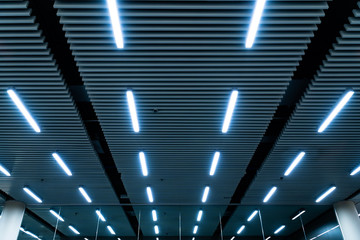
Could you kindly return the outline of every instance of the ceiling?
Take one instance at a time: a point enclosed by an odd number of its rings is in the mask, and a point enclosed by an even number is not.
[[[0,165],[9,170],[11,177],[0,174],[0,195],[3,199],[23,201],[28,207],[22,226],[44,239],[52,239],[57,220],[48,210],[58,210],[65,219],[59,226],[58,239],[94,239],[97,222],[95,210],[100,208],[109,221],[100,225],[98,235],[104,239],[130,239],[179,238],[179,216],[181,236],[192,239],[194,225],[199,224],[198,238],[243,237],[249,239],[261,239],[259,220],[247,223],[246,219],[254,209],[260,209],[263,216],[265,236],[271,235],[281,224],[286,226],[277,239],[287,239],[302,228],[299,224],[290,220],[299,209],[305,208],[304,223],[310,227],[339,200],[350,199],[360,203],[359,175],[350,176],[350,172],[360,164],[358,147],[360,131],[359,115],[360,65],[360,6],[352,0],[345,4],[339,0],[307,0],[301,1],[267,0],[254,45],[250,50],[244,47],[256,0],[227,1],[201,0],[167,1],[117,1],[124,38],[124,49],[117,49],[106,0],[50,0],[45,3],[39,0],[0,1]],[[14,89],[41,128],[41,133],[34,132],[7,94],[7,89]],[[316,131],[349,88],[356,93],[323,133]],[[221,132],[230,96],[234,89],[239,93],[228,133]],[[126,95],[127,90],[134,92],[140,132],[134,133]],[[307,154],[289,176],[284,177],[284,172],[301,150]],[[52,157],[56,151],[72,171],[72,176],[67,176]],[[145,152],[149,175],[143,177],[138,153]],[[215,151],[221,152],[215,175],[208,176]],[[319,204],[314,201],[333,184],[337,190]],[[22,190],[26,185],[44,201],[38,204]],[[264,197],[274,185],[278,190],[268,203],[263,203]],[[79,192],[78,186],[83,186],[93,202],[88,204]],[[205,185],[211,188],[206,204],[201,201]],[[146,189],[150,185],[155,201],[149,204]],[[204,211],[203,220],[197,224],[196,217],[200,209]],[[112,236],[106,228],[107,223],[113,226],[117,236]],[[76,226],[80,233],[78,237],[69,229],[69,225]],[[154,223],[150,213],[156,209],[159,220]],[[243,223],[247,229],[241,234],[235,234]],[[153,232],[156,223],[161,228],[158,235]],[[19,239],[32,239],[23,232]]]

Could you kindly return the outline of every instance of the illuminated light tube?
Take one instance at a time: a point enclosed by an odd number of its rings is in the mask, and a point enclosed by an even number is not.
[[[298,214],[293,217],[292,220],[295,220],[296,219],[306,212],[305,210],[300,210]]]
[[[156,210],[152,210],[152,218],[155,223],[158,219],[157,216],[157,214]]]
[[[277,234],[285,228],[285,225],[283,225],[277,229],[274,233],[275,234]]]
[[[243,225],[238,229],[237,234],[241,234],[241,232],[245,229],[245,225]]]
[[[144,152],[140,152],[139,154],[140,162],[142,170],[143,176],[148,176],[148,171],[147,167],[146,160]]]
[[[80,235],[80,232],[71,225],[68,226],[70,230],[74,232],[75,234]]]
[[[210,188],[208,187],[210,186],[206,186],[204,190],[203,197],[202,196],[202,201],[204,204],[207,200]]]
[[[136,108],[133,92],[130,90],[128,90],[127,93],[127,98],[129,110],[132,122],[132,124],[134,132],[138,133],[140,131],[139,126],[139,125]]]
[[[1,165],[0,166],[0,170],[3,174],[7,176],[11,176],[10,172],[5,168]]]
[[[232,236],[230,240],[234,240],[235,238],[235,236]]]
[[[268,240],[271,239],[271,236],[269,236],[264,240]]]
[[[257,215],[258,211],[259,210],[257,210],[253,211],[253,213],[248,217],[247,221],[249,222]]]
[[[107,228],[109,232],[113,235],[115,235],[116,234],[112,227],[109,225],[108,224]]]
[[[238,91],[237,90],[233,90],[228,105],[227,110],[223,124],[222,131],[222,133],[227,133],[232,117],[233,113],[236,103],[238,95]]]
[[[193,237],[192,240],[195,240],[195,237]]]
[[[34,193],[27,187],[24,187],[23,190],[30,196],[39,203],[42,203],[42,199],[39,197]]]
[[[198,225],[195,225],[193,230],[193,234],[197,234],[198,229]]]
[[[117,3],[116,0],[107,0],[107,4],[109,12],[112,25],[113,32],[117,48],[121,49],[124,48],[124,42],[122,29],[121,25],[120,20]]]
[[[328,117],[326,119],[321,125],[318,130],[318,133],[322,133],[329,125],[337,115],[347,103],[353,95],[355,91],[349,90],[336,106],[332,111]]]
[[[61,158],[57,153],[53,153],[52,155],[54,159],[55,159],[58,164],[64,171],[68,176],[72,176],[72,172],[70,170]]]
[[[62,222],[64,222],[64,220],[61,216],[61,215],[57,213],[53,210],[49,210],[51,211],[49,212]]]
[[[245,46],[247,48],[252,48],[253,44],[255,40],[259,25],[260,25],[260,23],[263,11],[265,6],[266,0],[257,0],[256,3],[251,20],[248,31]]]
[[[350,174],[352,176],[353,176],[360,172],[360,166],[359,166],[353,170]],[[1,171],[1,167],[0,169]]]
[[[300,162],[305,155],[305,152],[300,152],[291,164],[284,174],[284,176],[288,176]]]
[[[20,99],[16,93],[13,89],[8,89],[7,92],[9,96],[15,104],[19,110],[28,122],[30,125],[35,131],[35,132],[39,133],[41,132],[40,128],[29,112]]]
[[[83,197],[85,198],[88,203],[90,203],[93,201],[91,199],[85,190],[81,185],[79,188],[78,188]]]
[[[273,195],[277,190],[277,187],[272,187],[268,194],[266,196],[263,201],[264,203],[268,202]]]
[[[159,228],[156,224],[154,227],[155,234],[159,234]]]
[[[319,197],[316,199],[316,203],[319,203],[320,202],[329,195],[336,189],[336,186],[333,186],[330,188],[324,193]]]
[[[154,201],[152,192],[151,187],[147,187],[146,190],[149,202],[153,203],[152,202]]]
[[[26,234],[32,237],[33,238],[40,240],[42,240],[40,238],[31,232],[30,231],[26,231],[23,227],[20,227],[20,231],[21,231]]]
[[[203,212],[202,210],[199,210],[197,217],[197,222],[200,222],[202,218]]]
[[[338,225],[320,234],[315,237],[314,237],[309,240],[313,240],[320,237],[325,234],[334,230],[340,226]]]
[[[215,152],[211,166],[210,173],[209,172],[210,176],[213,176],[215,173],[217,165],[219,160],[220,154],[220,152]]]
[[[105,217],[104,217],[99,209],[97,209],[96,212],[97,215],[102,222],[106,222],[106,221]]]

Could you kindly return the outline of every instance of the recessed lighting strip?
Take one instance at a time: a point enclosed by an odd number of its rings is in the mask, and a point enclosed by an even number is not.
[[[266,196],[263,201],[265,203],[269,201],[270,199],[274,194],[277,190],[277,187],[273,186],[275,187],[272,187],[268,194]]]
[[[207,200],[210,188],[208,187],[210,186],[206,186],[203,193],[202,201],[204,204]]]
[[[122,29],[120,21],[119,13],[118,9],[117,2],[116,0],[107,0],[107,5],[109,12],[112,25],[113,32],[117,48],[121,49],[124,48],[124,42]]]
[[[222,133],[227,133],[227,132],[229,128],[232,117],[236,103],[238,95],[238,91],[237,90],[233,90],[231,94],[227,109],[227,110],[223,124],[222,131]]]
[[[285,225],[283,225],[279,227],[274,233],[275,234],[277,234],[282,231],[285,227]]]
[[[305,152],[300,152],[288,168],[284,174],[284,176],[288,176],[300,162],[303,158],[305,156]]]
[[[55,159],[58,164],[68,176],[72,176],[72,172],[70,170],[59,155],[57,153],[53,153],[52,155],[54,159]]]
[[[58,213],[51,209],[50,212],[52,215],[53,215],[62,222],[64,222],[64,220],[62,216]]]
[[[75,228],[71,225],[69,225],[68,228],[73,232],[78,235],[80,235],[80,232]]]
[[[257,0],[256,3],[251,20],[251,21],[247,35],[245,46],[247,48],[252,48],[253,44],[255,40],[259,25],[260,25],[260,23],[263,11],[265,6],[266,0]]]
[[[131,90],[128,90],[126,94],[127,94],[127,98],[129,110],[132,122],[132,124],[134,132],[138,133],[140,131],[138,119],[137,115],[136,106],[133,93]]]
[[[333,186],[331,187],[319,197],[316,199],[316,203],[319,203],[320,202],[332,193],[336,188],[336,186]]]
[[[220,154],[220,152],[215,152],[215,154],[214,154],[212,162],[210,171],[209,175],[212,176],[215,174],[216,168],[219,160]]]
[[[90,203],[93,201],[91,199],[85,190],[84,187],[81,186],[78,188],[80,192],[87,202]]]
[[[23,190],[36,201],[39,203],[42,203],[42,199],[35,194],[29,187],[24,187]]]

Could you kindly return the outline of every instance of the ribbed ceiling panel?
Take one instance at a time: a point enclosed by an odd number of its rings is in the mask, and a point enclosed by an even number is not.
[[[178,1],[174,2],[162,1],[118,1],[125,38],[125,50],[116,49],[109,16],[105,1],[83,1],[79,2],[59,0],[55,3],[82,77],[122,177],[132,203],[146,203],[145,185],[150,184],[153,188],[156,203],[199,203],[204,186],[208,183],[211,188],[209,203],[227,203],[233,192],[266,129],[281,98],[316,28],[327,7],[327,1],[303,1],[299,2],[277,1],[267,1],[266,7],[255,46],[249,51],[243,47],[255,1]],[[233,88],[239,89],[240,95],[228,135],[220,133],[230,93]],[[130,88],[134,91],[140,124],[140,134],[133,133],[127,106],[125,92]],[[216,149],[222,153],[216,176],[211,179],[208,174],[212,156]],[[149,169],[149,178],[142,177],[138,158],[140,149],[146,153]]]

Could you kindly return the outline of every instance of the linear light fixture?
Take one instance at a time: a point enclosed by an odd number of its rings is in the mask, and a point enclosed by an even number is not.
[[[350,174],[352,176],[353,176],[360,172],[360,166],[359,166],[353,170]],[[0,169],[1,171],[1,167]]]
[[[210,176],[213,176],[215,173],[217,165],[219,160],[220,154],[220,152],[216,151],[213,157],[213,158],[210,171]]]
[[[198,229],[198,225],[195,225],[193,230],[193,234],[197,234]]]
[[[337,115],[347,103],[353,95],[355,91],[349,90],[340,101],[332,111],[330,114],[321,125],[318,130],[318,133],[322,133],[329,125]]]
[[[275,234],[277,234],[285,228],[285,225],[283,225],[279,227],[274,233]]]
[[[35,132],[39,133],[41,132],[40,128],[27,109],[24,105],[20,98],[18,96],[14,89],[8,89],[7,92],[9,96],[15,104],[19,110],[28,122],[30,125],[35,131]]]
[[[140,162],[142,170],[143,176],[148,176],[148,171],[147,167],[146,160],[144,152],[140,152],[139,155]]]
[[[68,176],[72,176],[72,172],[70,170],[59,155],[57,153],[53,153],[52,155],[54,159],[55,159],[58,164],[64,171]]]
[[[302,209],[303,210],[299,210],[299,212],[291,219],[293,220],[297,219],[299,217],[306,212],[306,211]]]
[[[320,234],[315,237],[314,237],[309,240],[313,240],[320,237],[320,236],[325,235],[325,234],[330,232],[334,230],[340,226],[338,225],[336,226],[335,226],[332,228]]]
[[[124,42],[122,29],[121,25],[120,20],[117,3],[116,0],[107,0],[107,4],[109,12],[112,25],[113,32],[117,48],[121,48],[120,49],[124,48]]]
[[[266,196],[263,201],[264,203],[268,202],[275,192],[276,192],[277,188],[278,187],[273,186],[275,187],[272,187],[271,189]]]
[[[195,237],[193,237],[192,240],[195,240]]]
[[[320,202],[329,195],[336,189],[336,186],[333,186],[331,187],[319,197],[316,199],[316,203],[319,203]]]
[[[80,192],[86,200],[89,204],[90,203],[93,201],[91,199],[85,190],[84,187],[81,186],[78,188]]]
[[[71,225],[69,225],[68,228],[76,234],[78,235],[81,233]]]
[[[152,202],[154,201],[152,192],[151,187],[147,187],[146,190],[148,197],[149,202],[153,203]]]
[[[108,224],[107,228],[109,232],[113,235],[115,235],[116,234],[112,227],[109,225]]]
[[[32,237],[33,238],[40,240],[41,240],[38,236],[33,233],[29,231],[27,231],[22,227],[20,227],[20,231],[21,231],[26,234]]]
[[[256,211],[253,211],[251,215],[248,217],[247,221],[249,222],[258,214],[258,210],[254,210]]]
[[[56,217],[56,218],[62,222],[64,222],[64,220],[61,216],[61,215],[56,212],[55,211],[51,209],[50,212],[50,213]]]
[[[159,234],[159,229],[158,225],[155,225],[154,228],[155,234]]]
[[[238,91],[237,90],[233,90],[231,94],[227,109],[225,117],[223,124],[222,131],[222,133],[227,133],[231,120],[236,103],[238,95]]]
[[[157,216],[157,214],[156,210],[152,210],[152,218],[155,223],[158,219]]]
[[[293,161],[284,174],[284,176],[288,176],[300,162],[305,155],[305,152],[300,152],[297,156]]]
[[[237,234],[241,234],[241,232],[245,229],[245,225],[243,225],[238,229]]]
[[[269,236],[264,240],[268,240],[271,239],[271,236]]]
[[[106,222],[106,221],[105,217],[104,217],[99,209],[97,209],[96,212],[97,215],[102,222]]]
[[[255,40],[258,29],[261,19],[263,11],[265,6],[266,0],[257,0],[256,3],[251,20],[248,31],[245,46],[246,48],[250,48],[252,47]]]
[[[202,210],[199,210],[197,217],[197,222],[200,222],[202,218],[203,212]]]
[[[206,186],[203,193],[202,201],[204,204],[207,200],[210,188],[208,187],[210,186]]]
[[[140,131],[139,126],[138,118],[137,115],[136,106],[133,93],[131,90],[128,90],[127,93],[127,98],[129,110],[132,122],[132,124],[134,132],[138,133]]]
[[[235,236],[232,236],[230,240],[234,240],[235,238]]]
[[[0,166],[0,170],[3,174],[7,176],[11,176],[10,172],[4,167],[1,165]]]
[[[34,193],[33,192],[30,188],[26,187],[24,187],[23,190],[30,196],[39,203],[42,203],[42,199],[39,197]]]

